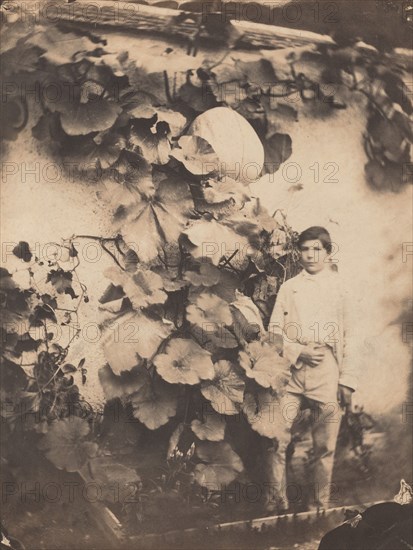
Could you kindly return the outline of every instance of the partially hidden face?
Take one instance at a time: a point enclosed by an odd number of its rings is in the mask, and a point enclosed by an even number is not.
[[[328,260],[329,254],[322,244],[320,240],[310,240],[302,242],[300,249],[301,259],[301,263],[306,271],[312,274],[318,273],[325,268],[328,264]]]

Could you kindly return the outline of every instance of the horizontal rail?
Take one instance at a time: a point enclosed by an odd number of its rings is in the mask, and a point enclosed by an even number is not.
[[[175,530],[160,534],[149,534],[132,536],[128,537],[128,542],[133,542],[135,548],[139,548],[139,550],[161,550],[166,547],[173,548],[182,547],[173,545],[182,544],[188,537],[200,539],[205,536],[205,532],[211,533],[240,532],[254,529],[260,531],[266,528],[280,525],[280,531],[284,536],[289,524],[292,529],[299,523],[306,520],[312,522],[315,526],[318,521],[325,521],[328,517],[331,521],[331,528],[338,526],[345,521],[344,516],[344,509],[353,508],[357,507],[358,511],[362,511],[369,507],[387,501],[377,501],[365,504],[356,504],[326,509],[317,511],[303,512],[295,514],[287,514],[226,523],[215,524],[204,528],[193,528],[181,530]],[[277,544],[275,533],[273,544]]]
[[[356,509],[361,512],[372,506],[386,501],[382,500],[364,504],[360,503],[313,511],[268,516],[251,519],[222,523],[212,524],[202,528],[199,527],[168,531],[163,533],[149,533],[138,535],[127,535],[124,530],[122,524],[113,512],[104,503],[99,501],[91,504],[94,510],[94,521],[101,531],[111,548],[116,549],[124,548],[128,550],[132,547],[141,550],[162,550],[166,548],[180,548],[190,539],[200,540],[207,534],[232,533],[240,533],[254,530],[259,533],[271,528],[279,526],[281,535],[294,535],[297,525],[306,522],[309,528],[320,528],[324,531],[338,526],[345,521],[344,509]],[[85,467],[80,473],[82,480],[86,483],[94,481]],[[274,544],[276,544],[277,531],[274,531]]]

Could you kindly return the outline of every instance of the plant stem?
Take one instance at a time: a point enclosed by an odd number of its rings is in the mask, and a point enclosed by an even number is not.
[[[97,240],[101,244],[102,248],[106,253],[110,255],[115,262],[122,270],[122,271],[126,271],[124,267],[120,263],[116,257],[115,254],[110,251],[105,245],[105,243],[114,242],[118,249],[119,250],[118,246],[119,242],[122,238],[120,235],[112,238],[108,237],[104,237],[91,235],[73,235],[71,239],[73,240],[77,238],[82,238],[86,239]]]
[[[171,96],[169,82],[167,71],[165,70],[163,73],[165,89],[165,93],[167,100],[169,103],[173,103],[173,100]]]

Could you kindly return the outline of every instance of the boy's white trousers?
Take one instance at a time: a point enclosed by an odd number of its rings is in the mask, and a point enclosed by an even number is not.
[[[266,463],[267,501],[276,503],[280,509],[288,507],[287,493],[292,494],[297,494],[297,487],[291,486],[289,490],[286,472],[286,451],[291,438],[291,430],[293,423],[301,417],[303,405],[311,408],[311,434],[313,446],[312,464],[313,478],[308,480],[308,484],[311,488],[312,505],[327,508],[330,503],[334,505],[333,496],[337,497],[337,489],[332,484],[332,477],[336,444],[342,416],[342,412],[337,401],[338,379],[338,366],[331,349],[327,348],[323,361],[316,367],[305,366],[294,374],[287,388],[287,392],[281,399],[281,406],[283,427],[282,434],[267,451]]]

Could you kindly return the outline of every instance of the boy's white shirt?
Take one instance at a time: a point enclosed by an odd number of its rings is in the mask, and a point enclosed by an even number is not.
[[[270,334],[278,334],[283,336],[283,354],[297,370],[303,367],[303,362],[298,358],[306,343],[315,342],[329,345],[332,349],[339,367],[339,383],[356,390],[357,382],[356,362],[349,360],[349,350],[352,338],[350,334],[349,302],[338,274],[326,266],[321,272],[313,275],[304,270],[294,277],[285,282],[280,288],[270,320],[269,329]]]

